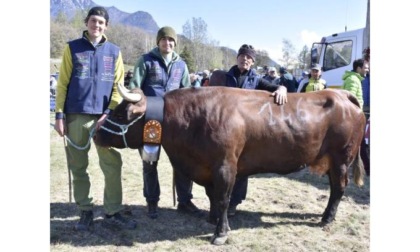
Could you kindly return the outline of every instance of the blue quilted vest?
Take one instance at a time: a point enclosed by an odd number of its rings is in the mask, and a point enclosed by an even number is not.
[[[64,111],[66,113],[102,114],[107,109],[110,102],[114,80],[115,66],[119,53],[119,48],[115,45],[109,42],[105,42],[95,48],[86,38],[82,38],[69,42],[72,58],[73,68],[68,88]]]
[[[168,68],[162,60],[157,58],[153,54],[149,53],[144,55],[144,62],[146,66],[146,71],[147,75],[141,88],[146,96],[156,96],[163,97],[166,92],[183,87],[182,83],[182,75],[186,68],[186,65],[184,61],[180,60],[173,62],[169,72]]]

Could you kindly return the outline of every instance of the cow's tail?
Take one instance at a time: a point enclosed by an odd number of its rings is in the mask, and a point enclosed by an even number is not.
[[[364,165],[361,158],[360,151],[360,146],[358,152],[358,153],[355,159],[352,164],[353,170],[353,175],[354,183],[360,187],[361,186],[363,186],[364,182],[364,173],[365,175]]]

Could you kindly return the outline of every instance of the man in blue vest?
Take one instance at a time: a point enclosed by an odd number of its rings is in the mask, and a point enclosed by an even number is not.
[[[226,81],[225,86],[230,87],[234,87],[246,89],[253,89],[266,90],[272,92],[271,96],[275,96],[275,100],[277,104],[282,104],[287,102],[287,88],[284,86],[279,86],[268,81],[261,76],[257,74],[256,70],[251,67],[255,64],[256,52],[252,45],[243,44],[239,49],[237,57],[237,65],[234,65],[226,74]],[[248,181],[248,176],[244,177],[237,177],[235,183],[231,196],[228,211],[228,216],[230,217],[235,216],[237,205],[241,203],[246,197]]]
[[[163,97],[165,93],[175,89],[187,87],[191,87],[189,72],[186,64],[174,50],[177,43],[177,37],[176,33],[172,27],[165,26],[158,31],[156,40],[157,46],[148,53],[141,56],[136,64],[134,68],[133,77],[130,82],[129,88],[140,88],[146,96],[156,96]],[[143,182],[144,180],[143,194],[146,199],[148,207],[148,216],[153,219],[158,217],[157,209],[160,193],[160,187],[158,179],[157,162],[143,162]],[[178,204],[177,210],[186,213],[191,214],[197,217],[203,217],[204,213],[191,202],[192,196],[192,181],[180,173],[175,171],[175,182]]]
[[[117,83],[124,83],[124,67],[120,49],[114,44],[110,43],[104,33],[108,25],[109,15],[103,7],[92,7],[84,21],[87,28],[83,33],[82,38],[71,41],[65,46],[56,92],[56,114],[55,129],[62,138],[66,135],[75,146],[69,144],[66,148],[67,165],[72,174],[75,201],[81,212],[79,220],[74,227],[77,230],[88,230],[93,224],[93,204],[90,189],[91,184],[87,170],[89,162],[88,157],[89,148],[81,149],[76,147],[88,146],[92,130],[100,128],[109,114],[121,100],[117,90]],[[104,174],[105,182],[103,203],[105,211],[104,223],[121,228],[135,229],[137,224],[135,221],[123,216],[120,212],[124,209],[122,205],[122,188],[121,175],[122,161],[120,153],[115,149],[96,146],[100,167]]]

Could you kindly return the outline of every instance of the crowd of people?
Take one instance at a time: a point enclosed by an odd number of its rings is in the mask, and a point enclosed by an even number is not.
[[[83,31],[81,37],[66,44],[62,58],[59,77],[56,86],[55,129],[61,137],[67,137],[77,145],[83,145],[88,141],[92,130],[98,130],[112,111],[121,100],[117,87],[118,83],[122,83],[129,88],[140,88],[146,96],[162,97],[171,90],[182,88],[208,86],[212,71],[204,70],[200,77],[196,74],[190,74],[187,65],[175,50],[178,41],[175,30],[168,26],[160,28],[156,36],[156,47],[147,53],[140,56],[133,69],[125,73],[122,53],[119,47],[108,40],[105,32],[108,28],[109,15],[104,7],[92,7],[84,20],[87,29]],[[244,44],[238,50],[236,63],[226,73],[226,82],[221,84],[227,87],[247,89],[257,89],[270,91],[276,102],[281,105],[287,102],[287,92],[308,92],[321,90],[327,88],[327,84],[321,77],[321,69],[319,65],[314,65],[309,73],[305,74],[300,82],[283,67],[279,67],[279,76],[275,67],[267,67],[267,75],[261,76],[253,67],[256,57],[256,51],[252,45]],[[123,193],[121,179],[122,160],[120,152],[114,148],[106,148],[96,145],[97,153],[99,157],[99,164],[104,176],[104,185],[103,206],[105,211],[104,222],[125,229],[135,229],[138,223],[122,213],[123,208],[122,203]],[[74,227],[78,231],[89,230],[93,223],[93,201],[90,191],[91,182],[87,170],[89,163],[89,149],[80,149],[68,144],[66,148],[67,165],[72,174],[73,196],[80,212],[80,217]],[[158,203],[160,195],[157,162],[142,162],[143,176],[143,194],[148,205],[147,217],[154,219],[159,217]],[[192,201],[192,190],[193,182],[182,174],[175,171],[174,176],[178,204],[177,210],[192,216],[203,217],[203,212]],[[363,105],[361,82],[368,71],[368,64],[358,60],[353,65],[353,71],[345,72],[343,88],[352,91]],[[246,198],[249,177],[237,177],[230,200],[228,216],[234,216],[238,205]],[[85,58],[92,58],[88,62]]]

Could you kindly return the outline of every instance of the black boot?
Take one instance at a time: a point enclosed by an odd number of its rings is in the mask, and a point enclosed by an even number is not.
[[[156,219],[158,216],[157,209],[158,205],[157,202],[149,202],[147,203],[148,209],[148,214],[147,212],[148,217],[152,219]]]
[[[198,208],[190,201],[189,201],[185,203],[179,203],[177,207],[177,211],[192,215],[193,216],[200,218],[204,217],[205,215],[205,213]]]
[[[78,231],[85,231],[89,230],[93,223],[93,213],[91,210],[87,211],[83,211],[82,209],[80,216],[80,218],[79,220],[74,227],[75,230]]]

